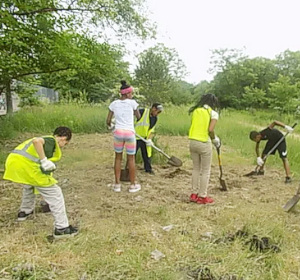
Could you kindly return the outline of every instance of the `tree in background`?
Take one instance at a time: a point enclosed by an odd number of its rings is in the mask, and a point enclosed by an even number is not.
[[[60,92],[60,96],[63,98],[67,96],[76,100],[80,94],[85,91],[89,102],[98,102],[107,100],[112,95],[112,86],[115,82],[120,80],[124,77],[129,77],[128,68],[128,63],[123,62],[123,52],[120,48],[104,43],[101,44],[96,42],[96,40],[82,35],[78,35],[72,42],[75,46],[81,46],[78,49],[78,61],[82,63],[76,65],[76,68],[72,68],[67,70],[54,73],[45,74],[41,76],[43,86],[52,88]]]
[[[220,103],[225,107],[232,106],[230,107],[239,108],[240,106],[240,101],[243,91],[243,86],[252,84],[255,78],[253,74],[243,67],[243,63],[247,57],[243,54],[242,50],[230,49],[222,49],[218,50],[213,50],[212,53],[211,62],[212,66],[209,73],[215,74],[214,78],[211,84],[211,88],[212,92],[218,97]]]
[[[283,76],[288,76],[290,79],[291,83],[295,83],[300,81],[300,51],[293,52],[289,50],[287,50],[277,56],[275,62],[275,64],[279,71]]]
[[[193,102],[193,94],[192,96],[193,89],[193,85],[184,81],[180,81],[176,82],[173,82],[171,86],[171,92],[170,101],[175,105],[184,105],[189,104]]]
[[[221,50],[213,51],[214,56],[212,62],[213,66],[212,70],[216,73],[213,80],[210,84],[210,88],[211,92],[217,95],[222,107],[230,107],[238,109],[251,108],[281,108],[282,111],[289,111],[294,110],[297,106],[300,95],[298,82],[300,79],[300,72],[299,68],[300,62],[300,52],[294,52],[287,51],[280,55],[274,60],[258,57],[250,59],[242,54],[240,50],[226,50]],[[290,97],[294,101],[290,103],[287,101]]]
[[[268,103],[268,98],[266,98],[266,92],[262,89],[256,87],[252,85],[251,86],[247,86],[244,88],[244,92],[242,96],[242,98],[241,105],[245,108],[266,108],[266,104]]]
[[[139,37],[144,38],[152,34],[152,28],[143,13],[142,2],[137,0],[117,0],[113,1],[97,0],[69,0],[61,1],[45,0],[41,1],[31,0],[24,1],[12,0],[3,0],[0,5],[0,16],[1,20],[0,39],[0,89],[5,91],[8,108],[8,112],[12,110],[11,89],[12,80],[16,79],[19,80],[26,76],[33,75],[38,79],[40,74],[64,71],[71,72],[79,68],[83,68],[91,64],[84,56],[82,57],[83,46],[76,45],[77,36],[77,32],[86,33],[86,29],[92,25],[100,27],[104,30],[106,29],[115,30],[117,34],[134,34]]]
[[[296,83],[292,83],[290,78],[289,77],[280,75],[277,81],[273,83],[270,84],[270,97],[272,101],[270,103],[270,107],[276,109],[280,110],[282,112],[294,113],[299,107],[300,105],[300,81]]]
[[[171,102],[172,90],[174,88],[176,83],[180,81],[186,74],[186,69],[184,64],[174,49],[167,48],[163,44],[159,44],[154,47],[148,49],[138,55],[138,65],[135,70],[135,83],[139,89],[140,94],[145,96],[147,102],[150,104],[154,102]]]
[[[191,92],[193,97],[192,96],[193,102],[191,103],[197,102],[201,97],[203,95],[211,92],[211,83],[207,82],[209,81],[203,80],[205,81],[202,81],[193,87]]]

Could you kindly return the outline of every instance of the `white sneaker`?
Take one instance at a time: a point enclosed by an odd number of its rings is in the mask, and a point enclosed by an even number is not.
[[[130,194],[131,193],[138,192],[140,189],[141,191],[141,185],[139,184],[134,184],[136,185],[131,185],[129,189]]]
[[[113,191],[116,192],[121,192],[121,184],[115,184],[113,188]]]

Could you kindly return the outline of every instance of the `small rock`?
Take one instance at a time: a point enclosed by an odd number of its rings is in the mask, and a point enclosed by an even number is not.
[[[142,201],[143,199],[143,197],[142,196],[139,196],[135,197],[135,200],[138,201]]]
[[[124,251],[119,249],[117,249],[116,252],[117,255],[119,255],[123,254]]]
[[[63,180],[62,183],[63,184],[67,184],[69,182],[69,178],[68,180],[67,178]]]
[[[163,230],[168,232],[169,231],[173,228],[173,225],[170,225],[162,227]]]
[[[159,238],[160,237],[159,233],[153,230],[151,232],[154,237]]]
[[[161,252],[159,250],[155,249],[152,253],[151,251],[151,258],[153,258],[155,260],[160,260],[160,259],[165,257],[165,255]]]
[[[213,232],[206,232],[200,235],[204,238],[211,239],[213,235]]]

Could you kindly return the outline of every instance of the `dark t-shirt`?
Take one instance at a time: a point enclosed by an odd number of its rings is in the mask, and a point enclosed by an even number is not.
[[[46,157],[49,158],[53,157],[53,155],[55,151],[56,144],[54,139],[50,137],[43,137],[43,138],[45,142],[44,146],[43,146],[45,154]]]
[[[273,155],[277,150],[281,158],[286,158],[287,154],[287,151],[286,142],[283,135],[279,130],[275,129],[266,128],[260,132],[261,136],[261,140],[267,140],[266,146],[265,147],[263,151],[263,155],[271,154]],[[275,145],[277,147],[274,149]]]
[[[157,121],[157,117],[155,116],[151,116],[150,114],[150,129],[152,129],[155,125]],[[146,109],[139,109],[139,111],[141,115],[142,116],[145,110]]]
[[[283,135],[279,130],[275,129],[276,128],[270,129],[269,127],[261,131],[260,132],[261,136],[261,140],[266,140],[272,142],[278,142],[283,136]]]

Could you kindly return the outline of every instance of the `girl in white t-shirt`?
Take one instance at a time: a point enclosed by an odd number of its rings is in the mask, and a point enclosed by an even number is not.
[[[132,99],[133,95],[133,88],[129,85],[127,85],[126,81],[121,81],[122,87],[121,85],[120,92],[121,96],[120,99],[113,101],[109,106],[109,111],[106,122],[108,127],[112,127],[111,126],[112,119],[114,115],[115,121],[115,126],[113,134],[114,136],[115,164],[114,165],[115,175],[115,179],[114,192],[121,192],[121,186],[120,181],[123,150],[125,146],[127,156],[127,163],[129,171],[129,177],[131,184],[128,192],[138,192],[141,188],[140,184],[135,184],[135,162],[136,142],[134,124],[134,114],[139,120],[140,114],[137,108],[139,103]]]

